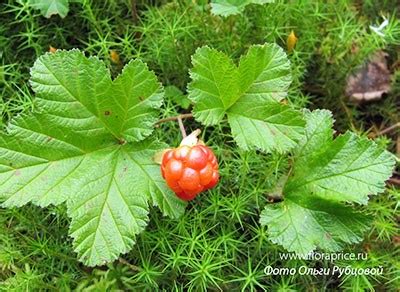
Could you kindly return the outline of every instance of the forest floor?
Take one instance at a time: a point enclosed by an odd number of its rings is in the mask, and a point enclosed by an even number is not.
[[[288,52],[293,78],[287,101],[295,107],[326,108],[333,112],[337,132],[349,130],[370,138],[400,156],[399,122],[400,94],[400,16],[398,1],[344,1],[284,1],[263,5],[248,5],[241,14],[225,17],[212,15],[208,1],[118,0],[72,2],[65,18],[55,15],[47,19],[27,1],[6,0],[0,7],[0,122],[4,126],[15,115],[32,110],[33,93],[29,83],[29,71],[37,57],[53,48],[62,49],[80,48],[88,55],[99,56],[107,65],[114,77],[130,59],[141,58],[168,88],[162,118],[187,112],[183,105],[191,66],[191,56],[199,46],[206,45],[225,52],[236,60],[253,44],[273,42],[287,50],[288,35],[293,31],[298,39],[293,50]],[[267,276],[264,272],[265,266],[284,267],[331,267],[330,261],[282,260],[278,256],[286,251],[267,240],[268,229],[259,225],[259,199],[276,181],[276,169],[281,163],[280,155],[259,155],[254,151],[240,151],[233,145],[224,145],[223,133],[230,134],[222,125],[205,130],[220,161],[221,177],[233,187],[219,187],[190,203],[184,216],[178,220],[168,219],[155,210],[151,212],[150,223],[130,252],[117,261],[102,267],[89,268],[77,261],[68,233],[69,220],[64,206],[41,208],[29,205],[20,208],[0,209],[0,289],[6,291],[68,290],[87,291],[114,291],[119,290],[152,291],[159,289],[182,291],[221,290],[242,291],[316,291],[340,289],[354,291],[374,290],[395,291],[400,287],[399,236],[399,177],[395,174],[384,193],[371,199],[365,211],[372,215],[373,222],[362,243],[347,247],[345,252],[369,254],[366,260],[336,261],[336,265],[343,267],[383,267],[384,273],[378,276],[350,276],[336,277],[305,275]],[[373,102],[356,102],[346,95],[347,77],[378,51],[385,51],[391,90]],[[164,123],[157,131],[157,135],[174,146],[180,142],[178,123]],[[369,26],[378,27],[386,18],[389,24],[378,33]],[[188,118],[186,127],[194,130],[199,124]],[[255,188],[263,182],[263,189]]]

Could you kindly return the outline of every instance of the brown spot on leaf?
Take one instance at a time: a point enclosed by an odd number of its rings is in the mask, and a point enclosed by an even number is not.
[[[105,117],[106,116],[107,116],[111,115],[111,111],[107,110],[104,112]]]
[[[144,99],[144,97],[142,96],[140,96],[138,97],[140,101],[143,101]]]
[[[49,136],[48,138],[47,136],[46,142],[49,142],[53,140],[53,138]]]

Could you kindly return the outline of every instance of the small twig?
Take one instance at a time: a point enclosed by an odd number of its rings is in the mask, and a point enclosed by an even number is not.
[[[156,125],[166,122],[172,121],[176,121],[180,119],[189,118],[193,118],[193,114],[189,113],[187,114],[181,114],[177,116],[167,118],[163,119],[160,119],[156,124]]]
[[[375,136],[379,136],[384,135],[400,127],[400,122],[397,123],[392,125],[375,134]]]
[[[393,177],[391,178],[389,178],[387,182],[392,185],[396,186],[400,186],[400,179]]]
[[[139,272],[140,270],[141,272],[141,268],[138,267],[134,265],[129,263],[129,262],[122,258],[120,258],[118,259],[120,263],[125,265],[129,267],[131,270]]]
[[[181,116],[178,116],[178,122],[182,136],[184,139],[187,136],[185,128],[183,124]]]
[[[182,119],[187,118],[193,118],[193,114],[189,113],[187,114],[181,114],[177,116],[167,118],[159,120],[155,125],[157,127],[162,123],[172,121],[178,121],[179,127],[183,138],[185,138],[187,136],[185,128],[183,124]]]
[[[131,0],[131,12],[134,25],[135,24],[137,23],[139,18],[137,9],[136,0]]]

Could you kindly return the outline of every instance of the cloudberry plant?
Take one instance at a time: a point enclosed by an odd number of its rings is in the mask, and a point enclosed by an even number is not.
[[[336,251],[360,241],[370,222],[368,215],[360,212],[353,205],[367,205],[370,196],[385,191],[385,181],[391,176],[395,161],[393,156],[374,142],[350,132],[333,136],[333,115],[327,110],[301,111],[284,102],[291,80],[289,60],[283,50],[275,44],[253,45],[237,64],[225,54],[207,46],[199,48],[193,56],[187,95],[192,107],[191,112],[158,120],[164,97],[164,90],[157,77],[141,60],[131,60],[114,80],[104,63],[96,57],[86,57],[80,50],[58,51],[40,56],[31,69],[30,85],[36,94],[34,110],[31,114],[18,116],[11,120],[6,130],[0,132],[0,207],[17,207],[30,203],[43,207],[65,203],[71,222],[69,232],[79,259],[89,266],[101,265],[114,260],[132,248],[138,235],[145,229],[149,221],[150,205],[157,206],[163,214],[176,219],[184,213],[187,202],[201,192],[215,186],[219,179],[217,159],[211,150],[197,139],[199,129],[186,137],[181,118],[190,117],[207,128],[223,123],[231,129],[221,134],[230,136],[242,150],[265,154],[278,153],[292,159],[291,168],[283,176],[283,184],[278,194],[283,200],[265,206],[260,216],[260,225],[268,225],[268,240],[296,253],[307,254],[317,249]],[[177,119],[184,138],[178,148],[165,150],[168,146],[153,135],[155,124]],[[233,188],[227,183],[217,195],[223,198]]]
[[[197,130],[190,135],[182,140],[181,144],[178,148],[167,150],[163,155],[161,167],[162,176],[166,181],[168,185],[176,194],[181,199],[188,201],[193,199],[201,192],[214,187],[218,183],[219,177],[217,160],[211,149],[199,142],[195,136],[198,132]]]

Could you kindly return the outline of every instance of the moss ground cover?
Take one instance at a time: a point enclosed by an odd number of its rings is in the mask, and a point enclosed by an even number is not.
[[[324,108],[332,110],[339,133],[349,129],[366,136],[399,123],[400,92],[399,65],[400,26],[398,1],[294,1],[288,4],[281,1],[272,4],[247,6],[242,14],[224,18],[211,14],[208,1],[140,1],[118,0],[71,2],[66,18],[55,15],[48,19],[26,1],[9,1],[0,5],[0,109],[4,126],[14,116],[31,111],[33,93],[29,83],[29,69],[37,58],[52,47],[66,49],[78,48],[105,61],[114,77],[130,59],[139,58],[146,62],[165,86],[174,86],[185,94],[191,66],[191,57],[199,46],[206,45],[224,52],[236,61],[253,44],[273,42],[285,48],[288,35],[293,30],[298,38],[295,49],[289,55],[293,79],[287,100],[293,107]],[[280,255],[286,250],[267,240],[268,229],[259,225],[260,212],[267,203],[267,196],[279,178],[289,168],[290,161],[282,154],[261,154],[256,151],[242,151],[237,148],[228,129],[223,124],[205,128],[202,134],[218,157],[223,184],[194,200],[180,219],[168,219],[154,209],[145,232],[141,233],[133,250],[115,262],[102,267],[88,268],[77,261],[68,234],[69,221],[64,205],[43,209],[30,205],[16,209],[0,209],[0,288],[6,291],[62,290],[103,291],[127,290],[150,291],[157,289],[198,291],[205,290],[282,291],[307,289],[313,291],[342,289],[353,291],[374,290],[394,290],[400,286],[398,239],[398,206],[400,192],[390,183],[385,193],[372,199],[368,207],[359,210],[373,215],[373,222],[362,243],[346,247],[345,252],[368,253],[367,260],[343,260],[335,262],[336,266],[359,268],[383,266],[384,274],[376,276],[361,276],[265,275],[264,267],[297,268],[301,266],[329,268],[334,265],[327,260],[281,260]],[[357,105],[345,98],[344,90],[348,74],[375,52],[382,49],[387,52],[392,78],[392,91],[382,99],[371,104]],[[172,145],[180,144],[179,128],[176,122],[162,123],[156,131],[156,136]],[[187,112],[172,95],[164,104],[161,119]],[[382,146],[396,152],[396,130],[374,139]],[[385,18],[389,21],[382,37],[368,27],[379,26]],[[188,132],[201,126],[192,119],[185,119]]]

